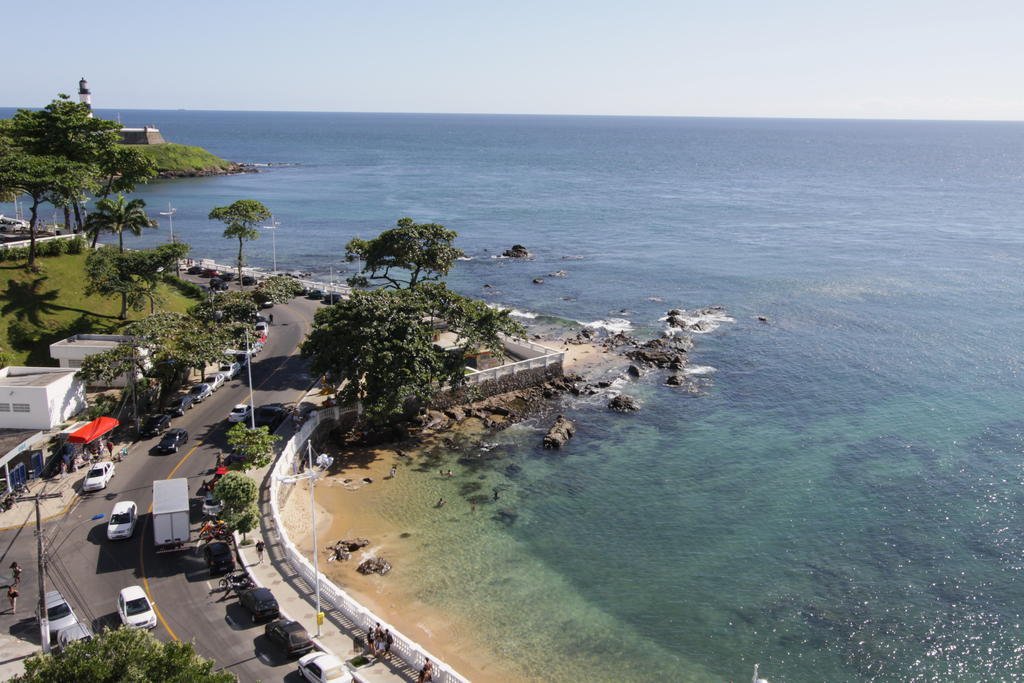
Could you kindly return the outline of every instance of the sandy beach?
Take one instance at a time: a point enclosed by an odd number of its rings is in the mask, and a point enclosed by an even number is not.
[[[445,438],[464,442],[484,439],[489,433],[477,419],[469,418],[447,432],[424,439],[416,447],[334,448],[335,464],[329,476],[316,485],[317,525],[321,572],[364,605],[455,668],[462,675],[473,681],[506,681],[524,677],[509,654],[496,652],[480,636],[471,620],[433,604],[430,597],[413,586],[412,575],[425,556],[415,532],[417,516],[443,515],[454,523],[472,524],[486,515],[463,498],[447,499],[439,506],[437,487],[451,484],[465,473],[432,468]],[[596,369],[623,364],[621,357],[597,345],[541,342],[566,352],[565,371],[586,375]],[[310,548],[311,534],[307,490],[302,483],[283,500],[282,513],[290,535],[300,548]],[[369,539],[371,545],[354,553],[349,561],[333,562],[325,548],[336,541],[357,537]],[[364,558],[384,556],[395,568],[385,576],[359,574],[355,569]],[[389,476],[393,466],[397,475]]]

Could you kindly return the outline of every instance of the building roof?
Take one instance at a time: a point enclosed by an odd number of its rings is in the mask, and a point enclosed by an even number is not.
[[[121,335],[83,334],[78,334],[53,343],[50,347],[65,345],[72,345],[91,346],[95,347],[104,346],[112,348],[129,340],[129,336]]]
[[[12,366],[0,370],[0,387],[47,386],[77,372],[77,369],[61,368],[22,367]]]

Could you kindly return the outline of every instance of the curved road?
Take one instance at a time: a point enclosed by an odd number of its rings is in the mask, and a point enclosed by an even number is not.
[[[263,625],[253,625],[234,599],[216,589],[218,577],[209,577],[199,546],[175,553],[154,553],[150,517],[153,480],[187,476],[192,496],[192,520],[194,530],[202,521],[199,491],[202,481],[210,476],[218,453],[226,451],[227,414],[235,404],[249,402],[247,376],[244,371],[202,403],[172,421],[172,426],[187,428],[190,438],[177,454],[159,455],[152,450],[159,438],[141,440],[131,445],[129,458],[117,465],[117,473],[106,490],[81,496],[66,514],[43,525],[48,544],[47,590],[60,589],[82,619],[91,621],[96,629],[120,624],[115,608],[117,593],[125,586],[142,584],[155,602],[160,619],[154,634],[163,641],[174,638],[194,642],[198,652],[245,681],[294,679],[294,662],[287,661],[263,636]],[[311,383],[305,362],[298,356],[297,346],[305,337],[319,302],[300,298],[265,311],[276,318],[264,349],[251,365],[255,405],[297,402]],[[33,614],[35,601],[35,541],[32,527],[0,532],[0,546],[5,563],[17,559],[24,568],[19,615],[3,614],[0,626],[25,639],[39,633]],[[106,540],[106,523],[115,501],[135,500],[141,513],[138,526],[131,540],[114,542]]]

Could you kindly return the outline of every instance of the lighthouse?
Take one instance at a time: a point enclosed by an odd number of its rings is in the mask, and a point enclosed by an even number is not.
[[[79,93],[80,103],[84,104],[90,109],[89,117],[92,118],[91,101],[91,93],[88,87],[88,84],[86,80],[83,76],[79,83]]]

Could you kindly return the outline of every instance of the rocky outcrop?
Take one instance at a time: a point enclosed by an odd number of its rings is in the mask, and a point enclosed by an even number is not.
[[[525,246],[517,244],[502,253],[502,256],[510,258],[529,258],[531,255]]]
[[[574,424],[560,414],[543,439],[543,447],[547,449],[560,449],[572,438],[575,432],[575,428]]]
[[[388,573],[392,568],[391,564],[383,558],[379,557],[367,559],[360,563],[357,568],[358,572],[365,575],[373,573],[384,575]]]
[[[621,412],[632,412],[640,410],[640,404],[638,400],[633,397],[622,394],[613,398],[608,404],[608,408]]]
[[[165,179],[192,177],[204,177],[226,175],[232,175],[246,173],[256,173],[260,170],[250,165],[242,164],[233,164],[226,168],[214,167],[183,170],[162,170],[157,172],[157,177]]]
[[[325,552],[331,553],[331,557],[327,561],[343,561],[349,559],[352,552],[369,545],[369,541],[364,538],[355,538],[357,539],[340,540],[333,545],[325,548]]]
[[[542,284],[544,283],[544,279],[540,277],[538,277],[533,279],[533,283],[536,284]]]
[[[635,349],[630,350],[624,353],[628,358],[644,365],[662,368],[668,368],[679,369],[685,366],[688,361],[686,354],[693,346],[692,338],[687,336],[678,336],[669,338],[658,338],[647,342]]]
[[[564,270],[560,270],[548,274],[549,277],[567,277],[568,273]]]

